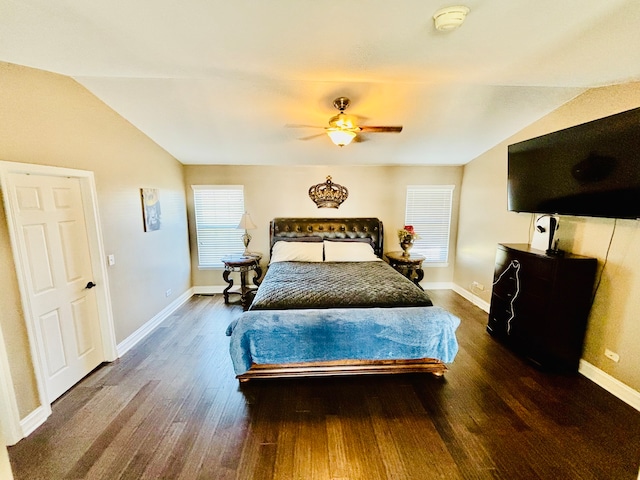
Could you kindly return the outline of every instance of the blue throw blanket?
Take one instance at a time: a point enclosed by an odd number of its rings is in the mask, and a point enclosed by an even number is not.
[[[433,358],[446,363],[452,362],[458,350],[455,332],[460,322],[459,318],[439,307],[424,307],[372,308],[356,308],[247,311],[228,326],[226,333],[230,338],[230,352],[236,375],[244,374],[254,364],[282,364],[352,359],[371,360]]]

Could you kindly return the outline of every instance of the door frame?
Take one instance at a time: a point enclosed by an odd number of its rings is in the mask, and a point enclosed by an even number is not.
[[[0,161],[0,184],[20,293],[23,313],[28,335],[31,359],[36,381],[40,405],[24,419],[21,420],[9,365],[9,360],[0,324],[0,400],[5,406],[0,412],[0,425],[8,445],[15,444],[42,424],[51,413],[51,405],[49,401],[44,380],[44,354],[36,340],[35,329],[36,321],[30,304],[27,286],[27,264],[21,253],[17,233],[16,208],[8,191],[8,174],[15,173],[71,177],[79,180],[85,218],[92,269],[96,283],[101,287],[95,290],[103,352],[103,361],[111,362],[118,358],[108,277],[106,267],[104,248],[98,210],[97,192],[93,172],[66,168],[4,161]]]

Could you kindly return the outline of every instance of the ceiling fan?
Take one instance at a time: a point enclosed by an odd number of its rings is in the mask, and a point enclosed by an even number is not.
[[[350,104],[350,100],[346,97],[337,97],[333,103],[334,107],[339,110],[339,113],[329,119],[329,126],[319,128],[324,128],[326,133],[330,138],[334,144],[341,147],[349,144],[357,137],[358,133],[370,133],[393,132],[398,133],[402,131],[403,126],[361,126],[357,125],[355,116],[349,115],[344,112]],[[296,127],[310,127],[306,125],[290,125]],[[316,137],[317,135],[305,138],[308,139]]]

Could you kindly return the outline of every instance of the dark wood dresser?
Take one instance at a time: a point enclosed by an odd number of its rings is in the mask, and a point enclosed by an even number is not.
[[[597,266],[597,259],[570,254],[551,256],[542,251],[533,249],[527,244],[499,244],[497,249],[490,312],[487,331],[510,348],[544,370],[567,373],[577,372],[581,356]]]

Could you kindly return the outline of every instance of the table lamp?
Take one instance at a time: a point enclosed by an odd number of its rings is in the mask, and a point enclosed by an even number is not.
[[[244,229],[245,233],[242,236],[243,242],[245,247],[244,254],[245,256],[250,255],[248,248],[250,242],[252,237],[248,232],[249,229],[256,229],[257,227],[253,222],[248,212],[245,212],[242,216],[237,229]]]

